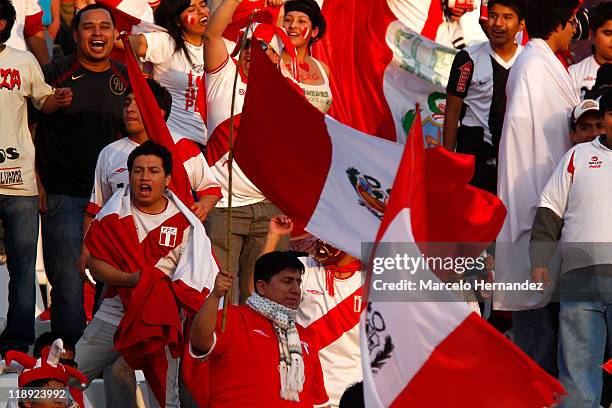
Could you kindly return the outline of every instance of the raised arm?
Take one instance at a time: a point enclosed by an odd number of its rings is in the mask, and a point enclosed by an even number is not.
[[[207,71],[213,71],[223,64],[228,57],[228,52],[222,36],[224,31],[231,22],[234,13],[243,0],[224,0],[216,9],[210,18],[208,22],[204,36],[204,55],[205,67]],[[273,7],[283,5],[283,0],[264,0],[264,7]]]
[[[207,71],[212,71],[216,69],[224,63],[228,57],[228,52],[222,34],[231,22],[234,13],[243,0],[224,0],[217,8],[210,18],[208,22],[204,36],[204,57],[205,67]]]
[[[216,277],[213,290],[206,299],[203,305],[196,315],[193,321],[190,332],[190,341],[193,349],[201,353],[205,354],[209,352],[213,346],[214,342],[214,333],[216,325],[220,299],[225,296],[232,286],[233,274],[225,271],[219,271]]]
[[[293,227],[293,223],[291,219],[284,215],[278,215],[271,218],[269,225],[268,232],[266,236],[266,240],[262,249],[261,255],[271,252],[276,250],[278,243],[284,236],[289,235],[292,231]]]

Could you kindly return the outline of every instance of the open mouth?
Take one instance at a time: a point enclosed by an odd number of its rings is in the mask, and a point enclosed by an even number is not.
[[[147,184],[140,184],[138,187],[140,193],[146,195],[150,194],[152,191],[151,185]]]
[[[104,50],[105,42],[101,40],[94,40],[90,42],[90,46],[92,49],[93,50],[97,52],[101,52]]]
[[[208,21],[208,17],[205,17],[199,20],[200,24],[205,25],[206,25]]]

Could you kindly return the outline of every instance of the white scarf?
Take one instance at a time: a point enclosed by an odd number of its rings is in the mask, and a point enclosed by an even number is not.
[[[297,311],[286,307],[261,296],[254,292],[246,301],[249,306],[272,322],[278,341],[280,357],[279,368],[281,387],[281,398],[285,400],[299,401],[299,393],[302,391],[305,378],[301,344],[295,323]]]

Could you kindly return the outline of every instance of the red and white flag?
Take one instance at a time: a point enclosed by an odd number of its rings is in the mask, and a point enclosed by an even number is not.
[[[280,73],[257,47],[253,47],[250,79],[241,119],[241,129],[235,145],[235,159],[242,170],[264,195],[297,223],[306,226],[307,231],[352,255],[361,257],[361,242],[374,242],[387,202],[403,150],[402,145],[365,134],[342,124],[311,106]],[[454,234],[448,242],[488,242],[484,238],[497,231],[489,219],[500,210],[495,196],[481,194],[478,189],[464,187],[473,177],[473,157],[453,154],[441,148],[427,150],[426,154],[431,182],[426,185],[428,197],[428,217],[435,215],[435,222],[448,227]],[[471,202],[478,201],[480,211],[476,214],[466,212],[463,207],[446,206],[449,198]],[[469,233],[453,227],[464,222],[467,217],[481,228],[475,233]],[[440,231],[434,229],[429,234],[431,242],[439,242]],[[271,109],[270,101],[275,101]]]
[[[441,44],[453,42],[450,37],[465,37],[465,42],[486,40],[478,22],[478,10],[465,15],[459,23],[450,23],[443,18],[442,1],[430,0],[390,0],[370,1],[356,0],[334,1],[323,1],[323,13],[328,23],[326,35],[314,45],[313,52],[314,56],[327,64],[331,72],[330,79],[333,101],[329,114],[340,122],[366,133],[394,141],[403,142],[415,116],[414,106],[419,103],[423,110],[422,122],[427,147],[440,146],[445,107],[446,93],[445,89],[456,50]],[[481,3],[477,0],[474,5],[478,9]]]
[[[418,292],[404,291],[402,301],[387,301],[370,291],[370,300],[361,322],[362,364],[364,371],[364,394],[366,407],[422,407],[426,406],[447,407],[538,407],[551,406],[564,391],[560,383],[548,374],[514,345],[449,292],[438,294],[446,299],[438,298],[435,302],[417,299]],[[428,225],[427,186],[431,181],[423,145],[421,128],[417,125],[409,137],[393,186],[393,190],[377,236],[377,242],[404,243],[401,250],[406,251],[406,243],[413,243],[414,256],[422,256],[418,247],[419,237],[428,237],[432,226]],[[405,279],[440,282],[438,277],[427,268],[416,271],[416,276],[406,272]],[[489,220],[495,227],[484,239],[491,242],[501,227],[505,212],[498,212]],[[451,196],[446,205],[477,211],[479,202],[455,202]],[[469,232],[480,234],[480,226],[464,221],[463,225],[455,225]]]
[[[96,0],[96,2],[105,5],[111,9],[115,18],[115,27],[119,33],[125,32],[129,34],[136,34],[145,32],[166,31],[165,29],[155,24],[153,17],[153,12],[150,5],[144,0]]]

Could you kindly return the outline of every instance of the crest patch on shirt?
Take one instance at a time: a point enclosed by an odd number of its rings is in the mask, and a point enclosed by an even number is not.
[[[178,232],[178,229],[174,227],[167,227],[163,226],[161,227],[159,243],[161,246],[172,247],[176,246],[176,240]]]

